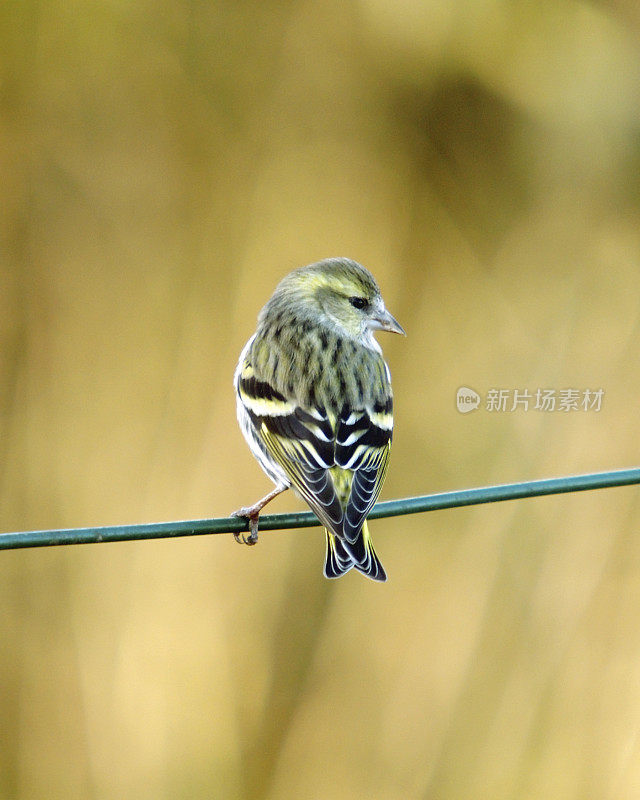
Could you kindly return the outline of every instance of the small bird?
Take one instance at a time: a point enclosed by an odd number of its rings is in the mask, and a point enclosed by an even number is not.
[[[349,258],[329,258],[292,271],[281,281],[259,315],[257,329],[241,353],[235,376],[238,421],[249,447],[276,488],[252,506],[239,509],[232,515],[249,518],[251,533],[241,539],[247,544],[257,543],[259,513],[269,501],[292,486],[326,527],[325,577],[338,578],[353,567],[373,580],[386,581],[386,573],[373,548],[366,519],[380,492],[386,474],[392,438],[393,406],[390,373],[373,332],[380,330],[404,334],[403,328],[386,309],[376,281],[368,270]]]

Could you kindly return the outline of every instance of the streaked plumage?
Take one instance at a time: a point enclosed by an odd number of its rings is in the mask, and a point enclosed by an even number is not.
[[[256,542],[259,510],[274,496],[292,485],[326,527],[327,547],[324,575],[337,578],[353,567],[376,581],[387,577],[370,540],[366,519],[379,494],[386,472],[392,439],[393,405],[389,371],[373,333],[376,329],[405,333],[385,308],[374,277],[362,266],[346,258],[333,258],[306,266],[285,276],[259,315],[257,329],[242,351],[235,375],[238,421],[249,446],[276,489],[253,506],[234,513],[252,519],[252,534],[245,542]]]

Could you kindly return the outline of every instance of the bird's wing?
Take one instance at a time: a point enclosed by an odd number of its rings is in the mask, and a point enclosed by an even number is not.
[[[281,467],[296,489],[325,526],[337,535],[342,536],[343,509],[337,494],[329,470],[334,464],[335,430],[331,420],[323,409],[304,409],[293,401],[286,398],[267,382],[257,379],[250,372],[239,378],[237,385],[239,396],[245,407],[256,432],[267,454]]]
[[[299,493],[322,522],[331,532],[353,544],[357,539],[367,515],[375,503],[385,478],[392,437],[392,400],[366,408],[354,410],[345,405],[337,417],[332,417],[321,407],[304,408],[275,390],[270,384],[251,375],[240,376],[238,383],[239,395],[268,454],[278,463]]]
[[[341,412],[336,433],[335,463],[337,467],[352,474],[349,493],[345,508],[343,524],[343,535],[348,542],[355,543],[367,516],[378,498],[386,473],[391,446],[393,422],[391,396],[386,402],[355,411],[345,408]]]

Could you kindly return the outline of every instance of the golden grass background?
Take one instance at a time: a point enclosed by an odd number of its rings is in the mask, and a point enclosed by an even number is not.
[[[29,0],[0,6],[0,531],[221,516],[261,495],[268,485],[237,431],[230,376],[258,311],[284,272],[328,255],[347,255],[369,266],[409,337],[380,337],[394,377],[397,434],[384,498],[637,465],[640,439],[640,15],[634,2],[408,0],[167,2]],[[380,800],[632,799],[640,794],[640,541],[637,490],[632,487],[376,521],[371,529],[391,581],[381,587],[352,574],[333,584],[322,579],[323,538],[318,529],[264,534],[258,547],[240,549],[229,536],[5,552],[0,555],[0,799],[373,798]],[[457,413],[454,394],[461,384],[477,389],[604,388],[601,412]],[[301,508],[295,497],[284,495],[272,510]]]

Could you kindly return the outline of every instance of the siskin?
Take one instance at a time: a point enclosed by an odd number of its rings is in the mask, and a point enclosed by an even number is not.
[[[404,330],[385,307],[375,279],[363,266],[347,258],[331,258],[297,269],[283,279],[259,315],[257,330],[244,347],[235,374],[238,422],[250,448],[276,488],[253,506],[241,508],[233,514],[250,519],[251,534],[242,540],[249,545],[257,542],[259,512],[270,500],[292,486],[325,526],[327,543],[324,576],[337,579],[353,567],[374,580],[386,581],[386,573],[373,548],[366,519],[380,492],[386,473],[392,439],[393,419],[390,374],[373,332],[381,330],[404,334]]]

